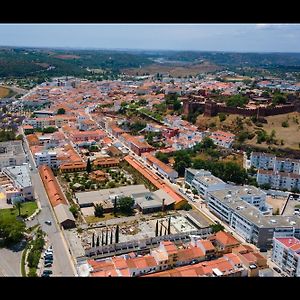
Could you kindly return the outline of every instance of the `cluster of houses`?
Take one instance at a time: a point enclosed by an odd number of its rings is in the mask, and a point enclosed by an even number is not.
[[[256,251],[250,246],[241,244],[229,233],[221,231],[211,235],[206,239],[202,239],[196,236],[191,236],[191,242],[183,244],[179,246],[170,241],[161,241],[158,247],[151,249],[149,254],[143,255],[138,255],[133,252],[124,255],[112,257],[100,260],[87,260],[86,264],[80,267],[81,276],[102,277],[128,277],[151,276],[157,276],[170,277],[174,276],[223,277],[234,277],[257,276],[264,270],[268,269],[266,258]]]

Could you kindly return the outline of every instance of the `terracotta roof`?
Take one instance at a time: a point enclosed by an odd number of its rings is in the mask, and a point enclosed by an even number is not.
[[[46,166],[47,165],[43,165],[38,168],[39,170],[40,175],[43,182],[49,199],[52,206],[54,207],[58,205],[59,204],[68,204],[63,192],[62,191],[50,167]]]
[[[231,246],[240,244],[240,242],[236,239],[229,233],[224,231],[220,231],[215,234],[215,238],[218,242],[226,247],[227,246]]]

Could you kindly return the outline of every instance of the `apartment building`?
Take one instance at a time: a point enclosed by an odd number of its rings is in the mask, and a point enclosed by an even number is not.
[[[269,170],[280,172],[292,173],[296,174],[300,174],[300,160],[287,158],[276,157],[275,155],[267,153],[256,152],[252,152],[251,155],[250,160],[251,166],[253,166],[258,169]]]
[[[206,198],[207,194],[207,192],[226,188],[228,185],[220,179],[211,174],[211,172],[202,169],[200,170],[190,168],[186,168],[185,171],[185,183],[189,185],[191,187],[196,189],[200,195],[204,198]]]
[[[44,151],[40,152],[36,152],[34,155],[35,161],[37,166],[46,165],[50,167],[50,168],[57,169],[59,166],[60,162],[57,158],[57,153],[54,151]]]
[[[207,201],[209,210],[219,218],[228,224],[235,232],[243,237],[246,241],[254,244],[261,248],[270,248],[272,245],[272,241],[274,233],[289,236],[291,235],[300,236],[300,219],[296,216],[280,216],[264,215],[262,211],[257,207],[242,200],[241,196],[234,193],[230,193],[228,189],[226,190],[221,190],[208,192]]]
[[[259,185],[268,184],[272,187],[270,188],[279,189],[285,189],[290,191],[291,190],[296,189],[300,190],[300,174],[291,173],[275,171],[259,169],[257,173],[257,182]]]
[[[142,156],[146,161],[149,164],[154,168],[158,170],[158,172],[169,179],[170,181],[175,182],[178,177],[178,172],[166,164],[162,162],[151,154],[149,153],[143,153]]]
[[[275,263],[283,270],[291,276],[296,277],[300,277],[300,239],[293,237],[273,237],[272,261]]]
[[[250,162],[252,167],[253,166],[258,169],[270,170],[274,170],[276,161],[276,156],[272,154],[266,153],[256,152],[252,152],[250,158]]]

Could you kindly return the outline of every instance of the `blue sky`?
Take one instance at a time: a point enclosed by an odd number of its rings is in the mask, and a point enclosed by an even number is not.
[[[270,52],[300,52],[300,24],[0,24],[0,46],[54,47],[128,49],[194,50],[203,51]]]

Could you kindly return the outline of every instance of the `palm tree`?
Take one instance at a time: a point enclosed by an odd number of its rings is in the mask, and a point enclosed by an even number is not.
[[[18,201],[18,202],[15,203],[16,210],[17,209],[18,209],[19,217],[21,215],[21,211],[22,203]]]

